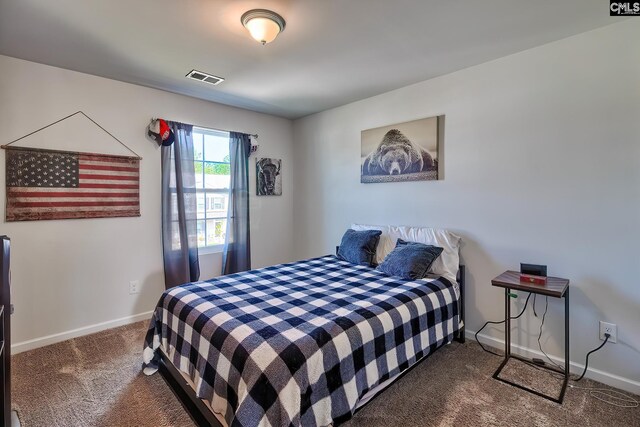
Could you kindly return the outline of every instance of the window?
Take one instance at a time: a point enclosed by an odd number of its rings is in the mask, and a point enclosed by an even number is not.
[[[222,211],[222,210],[226,211],[225,202],[225,198],[223,197],[216,197],[211,195],[207,195],[208,197],[208,210],[217,211]]]
[[[194,127],[193,131],[194,151],[194,164],[196,179],[197,205],[197,240],[199,248],[214,247],[225,243],[230,179],[229,148],[229,133],[225,132]]]

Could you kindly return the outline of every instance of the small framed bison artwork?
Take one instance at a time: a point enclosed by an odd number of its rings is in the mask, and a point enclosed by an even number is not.
[[[282,185],[281,166],[282,160],[280,159],[266,158],[257,158],[256,163],[257,191],[257,196],[278,196],[282,195]]]
[[[361,183],[395,182],[425,180],[438,180],[439,149],[441,136],[440,127],[444,116],[440,116],[416,120],[362,131],[361,138]]]

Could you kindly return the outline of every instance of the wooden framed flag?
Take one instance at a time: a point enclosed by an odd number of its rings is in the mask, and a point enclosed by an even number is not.
[[[120,156],[39,149],[16,147],[7,147],[6,158],[6,222],[17,221],[140,216],[139,182],[140,161],[139,157]]]

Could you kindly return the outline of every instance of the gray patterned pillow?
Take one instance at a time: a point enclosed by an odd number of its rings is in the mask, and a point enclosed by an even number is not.
[[[382,232],[379,230],[372,230],[356,231],[352,229],[348,229],[343,236],[337,254],[338,258],[354,264],[370,266],[375,266],[375,256],[379,240]]]
[[[432,264],[438,257],[443,252],[443,248],[414,242],[407,242],[398,238],[395,249],[389,253],[377,269],[389,275],[403,277],[401,278],[412,280],[420,279],[424,277]]]

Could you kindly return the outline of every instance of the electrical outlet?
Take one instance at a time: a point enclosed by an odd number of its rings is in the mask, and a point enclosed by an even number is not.
[[[616,324],[599,321],[599,334],[600,340],[605,340],[605,333],[609,334],[610,336],[607,343],[617,343],[617,326]]]
[[[129,294],[136,294],[140,292],[140,284],[138,280],[134,280],[129,282]]]

